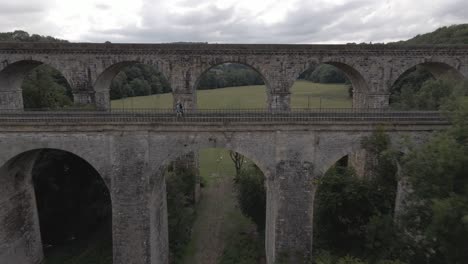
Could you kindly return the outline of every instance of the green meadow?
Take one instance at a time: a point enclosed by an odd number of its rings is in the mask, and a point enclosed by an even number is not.
[[[255,86],[247,86],[223,88],[210,90],[201,90],[197,91],[197,104],[199,109],[254,108],[265,108],[267,97],[264,84]],[[291,95],[292,108],[348,108],[352,106],[352,102],[345,85],[341,84],[321,84],[304,81],[296,81],[292,88]],[[126,109],[137,108],[171,108],[173,101],[171,93],[128,98],[119,100],[114,100],[110,103],[112,108],[122,108]]]

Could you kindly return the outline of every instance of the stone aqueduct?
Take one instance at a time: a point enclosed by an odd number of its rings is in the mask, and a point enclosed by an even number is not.
[[[0,43],[0,108],[17,109],[22,107],[21,84],[24,76],[33,68],[43,63],[52,66],[61,72],[71,85],[75,102],[94,103],[98,108],[105,109],[109,108],[109,90],[112,79],[123,67],[137,63],[152,65],[166,77],[171,85],[175,101],[182,100],[189,107],[196,107],[195,89],[200,76],[209,69],[217,65],[230,62],[248,65],[261,74],[267,86],[268,104],[270,108],[289,109],[290,89],[294,82],[301,73],[315,65],[323,63],[330,64],[339,68],[347,75],[354,88],[354,107],[382,107],[388,104],[391,86],[404,72],[416,65],[423,65],[436,76],[449,72],[455,75],[468,77],[468,46],[403,46],[381,45],[259,45],[209,44],[112,44],[44,43]]]
[[[79,122],[73,123],[51,122],[1,122],[0,130],[0,264],[15,263],[21,264],[40,263],[43,255],[31,170],[39,152],[44,149],[57,149],[72,153],[84,159],[98,171],[105,181],[111,193],[113,222],[113,264],[168,264],[167,208],[166,204],[164,170],[167,164],[179,156],[208,147],[218,147],[234,150],[253,160],[266,175],[267,199],[266,245],[267,263],[272,264],[286,252],[310,258],[312,247],[313,204],[316,187],[315,180],[339,159],[360,149],[362,137],[369,135],[377,125],[384,125],[397,147],[403,136],[417,142],[424,141],[432,131],[446,128],[446,123],[401,121],[378,123],[364,120],[344,122],[207,122],[203,123],[125,122]],[[300,73],[315,64],[328,63],[343,69],[355,88],[354,107],[384,107],[388,105],[390,87],[401,74],[415,65],[424,65],[436,76],[449,72],[460,77],[468,77],[468,46],[421,46],[339,45],[229,45],[194,44],[96,44],[6,43],[0,45],[0,109],[22,110],[21,82],[28,71],[42,63],[48,64],[62,72],[72,87],[75,101],[92,104],[104,110],[109,108],[109,87],[112,79],[122,67],[138,62],[153,65],[167,77],[173,89],[174,100],[182,100],[188,108],[196,108],[195,88],[200,75],[211,67],[227,62],[241,63],[251,66],[262,75],[267,86],[268,107],[289,111],[290,87]]]

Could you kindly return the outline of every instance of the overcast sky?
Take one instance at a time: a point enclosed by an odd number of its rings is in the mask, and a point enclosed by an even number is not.
[[[146,42],[151,43],[185,41],[220,43],[314,43],[385,42],[407,39],[421,33],[429,32],[441,26],[464,23],[468,23],[468,0],[274,0],[0,0],[0,31],[4,32],[19,29],[43,35],[50,35],[76,42]]]

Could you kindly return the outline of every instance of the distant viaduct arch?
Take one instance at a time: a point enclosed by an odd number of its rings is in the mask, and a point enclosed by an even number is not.
[[[448,71],[460,77],[468,78],[468,46],[440,45],[427,46],[385,45],[315,45],[231,44],[96,44],[74,43],[0,43],[0,109],[21,109],[22,105],[20,88],[22,80],[27,71],[42,63],[50,65],[60,71],[70,83],[75,101],[81,103],[91,103],[104,110],[110,108],[109,89],[111,80],[122,67],[137,63],[147,64],[154,67],[166,77],[171,85],[175,101],[183,101],[188,108],[196,108],[195,88],[201,75],[210,68],[223,63],[237,63],[250,66],[262,75],[268,88],[268,108],[290,109],[290,91],[293,83],[300,74],[311,66],[324,63],[338,67],[347,75],[355,89],[353,104],[358,108],[386,107],[389,102],[390,87],[405,71],[417,65],[426,66],[436,77]]]

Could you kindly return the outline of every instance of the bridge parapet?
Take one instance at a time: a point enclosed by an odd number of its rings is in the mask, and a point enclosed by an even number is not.
[[[439,123],[446,124],[450,122],[446,113],[435,111],[394,111],[387,109],[359,109],[355,108],[345,109],[295,109],[291,111],[254,109],[194,109],[185,111],[180,116],[171,109],[141,109],[101,111],[78,110],[74,111],[56,111],[38,110],[34,111],[0,110],[0,123],[39,123],[43,122],[82,123],[152,123],[156,122],[163,123],[282,123],[290,123],[294,122],[305,123],[407,123],[415,124],[431,123]]]

